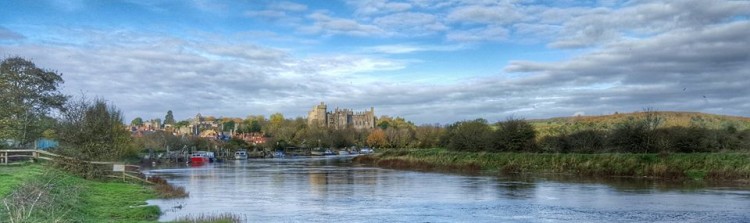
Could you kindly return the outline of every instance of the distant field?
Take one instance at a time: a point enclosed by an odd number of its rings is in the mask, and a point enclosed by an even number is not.
[[[623,113],[608,115],[590,116],[561,117],[545,119],[538,119],[528,120],[537,130],[540,136],[552,135],[561,131],[567,131],[569,132],[588,129],[610,130],[618,124],[626,121],[630,119],[642,119],[647,114],[644,112],[636,112],[632,113]],[[693,126],[698,126],[713,129],[721,129],[733,126],[740,131],[750,128],[750,117],[729,116],[694,112],[682,112],[660,111],[655,113],[662,121],[660,127],[667,127],[682,126],[686,127]]]

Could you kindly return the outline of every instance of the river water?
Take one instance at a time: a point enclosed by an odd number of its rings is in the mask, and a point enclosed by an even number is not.
[[[248,222],[750,222],[750,188],[703,185],[695,182],[667,183],[633,179],[580,179],[555,176],[519,177],[473,176],[385,169],[351,164],[351,157],[331,157],[325,158],[268,159],[232,161],[195,167],[174,167],[148,170],[146,174],[161,176],[174,185],[185,187],[190,194],[187,199],[151,200],[148,204],[157,205],[164,211],[159,221],[170,221],[184,216],[215,215],[231,213]]]

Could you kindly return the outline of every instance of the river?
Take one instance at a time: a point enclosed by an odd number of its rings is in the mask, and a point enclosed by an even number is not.
[[[223,213],[231,213],[249,222],[750,222],[750,189],[741,187],[706,185],[696,182],[669,183],[639,179],[597,179],[554,176],[519,177],[495,176],[474,176],[385,169],[352,164],[351,157],[329,157],[325,158],[256,159],[209,164],[197,167],[167,167],[148,170],[146,174],[161,176],[174,185],[185,187],[191,196],[183,199],[151,200],[148,204],[157,205],[164,211],[159,221],[168,221],[188,215],[217,215]]]

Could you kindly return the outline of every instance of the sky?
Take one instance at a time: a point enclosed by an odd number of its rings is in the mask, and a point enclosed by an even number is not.
[[[135,117],[163,119],[169,109],[179,121],[199,114],[220,117],[243,117],[281,112],[286,118],[303,117],[317,104],[325,102],[330,110],[337,107],[363,111],[373,106],[377,115],[399,116],[418,124],[448,123],[479,118],[494,122],[511,117],[531,119],[583,115],[600,115],[644,110],[700,112],[750,117],[750,1],[688,0],[667,1],[573,0],[402,0],[251,1],[115,0],[0,0],[0,53],[3,57],[20,56],[33,61],[37,66],[63,73],[62,92],[73,96],[100,97],[122,109],[127,123]]]

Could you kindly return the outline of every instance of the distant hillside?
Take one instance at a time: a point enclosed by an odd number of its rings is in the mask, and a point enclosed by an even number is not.
[[[559,117],[555,118],[528,120],[535,126],[541,135],[547,135],[562,131],[573,131],[585,129],[598,129],[605,130],[610,129],[619,123],[632,119],[639,120],[645,118],[646,112],[635,112],[633,113],[625,113],[608,115],[594,116]],[[725,128],[732,126],[739,130],[750,129],[750,117],[744,117],[710,114],[695,112],[687,112],[657,111],[657,116],[662,119],[661,127],[683,126],[687,127],[692,126],[699,126],[711,129],[718,129]]]

